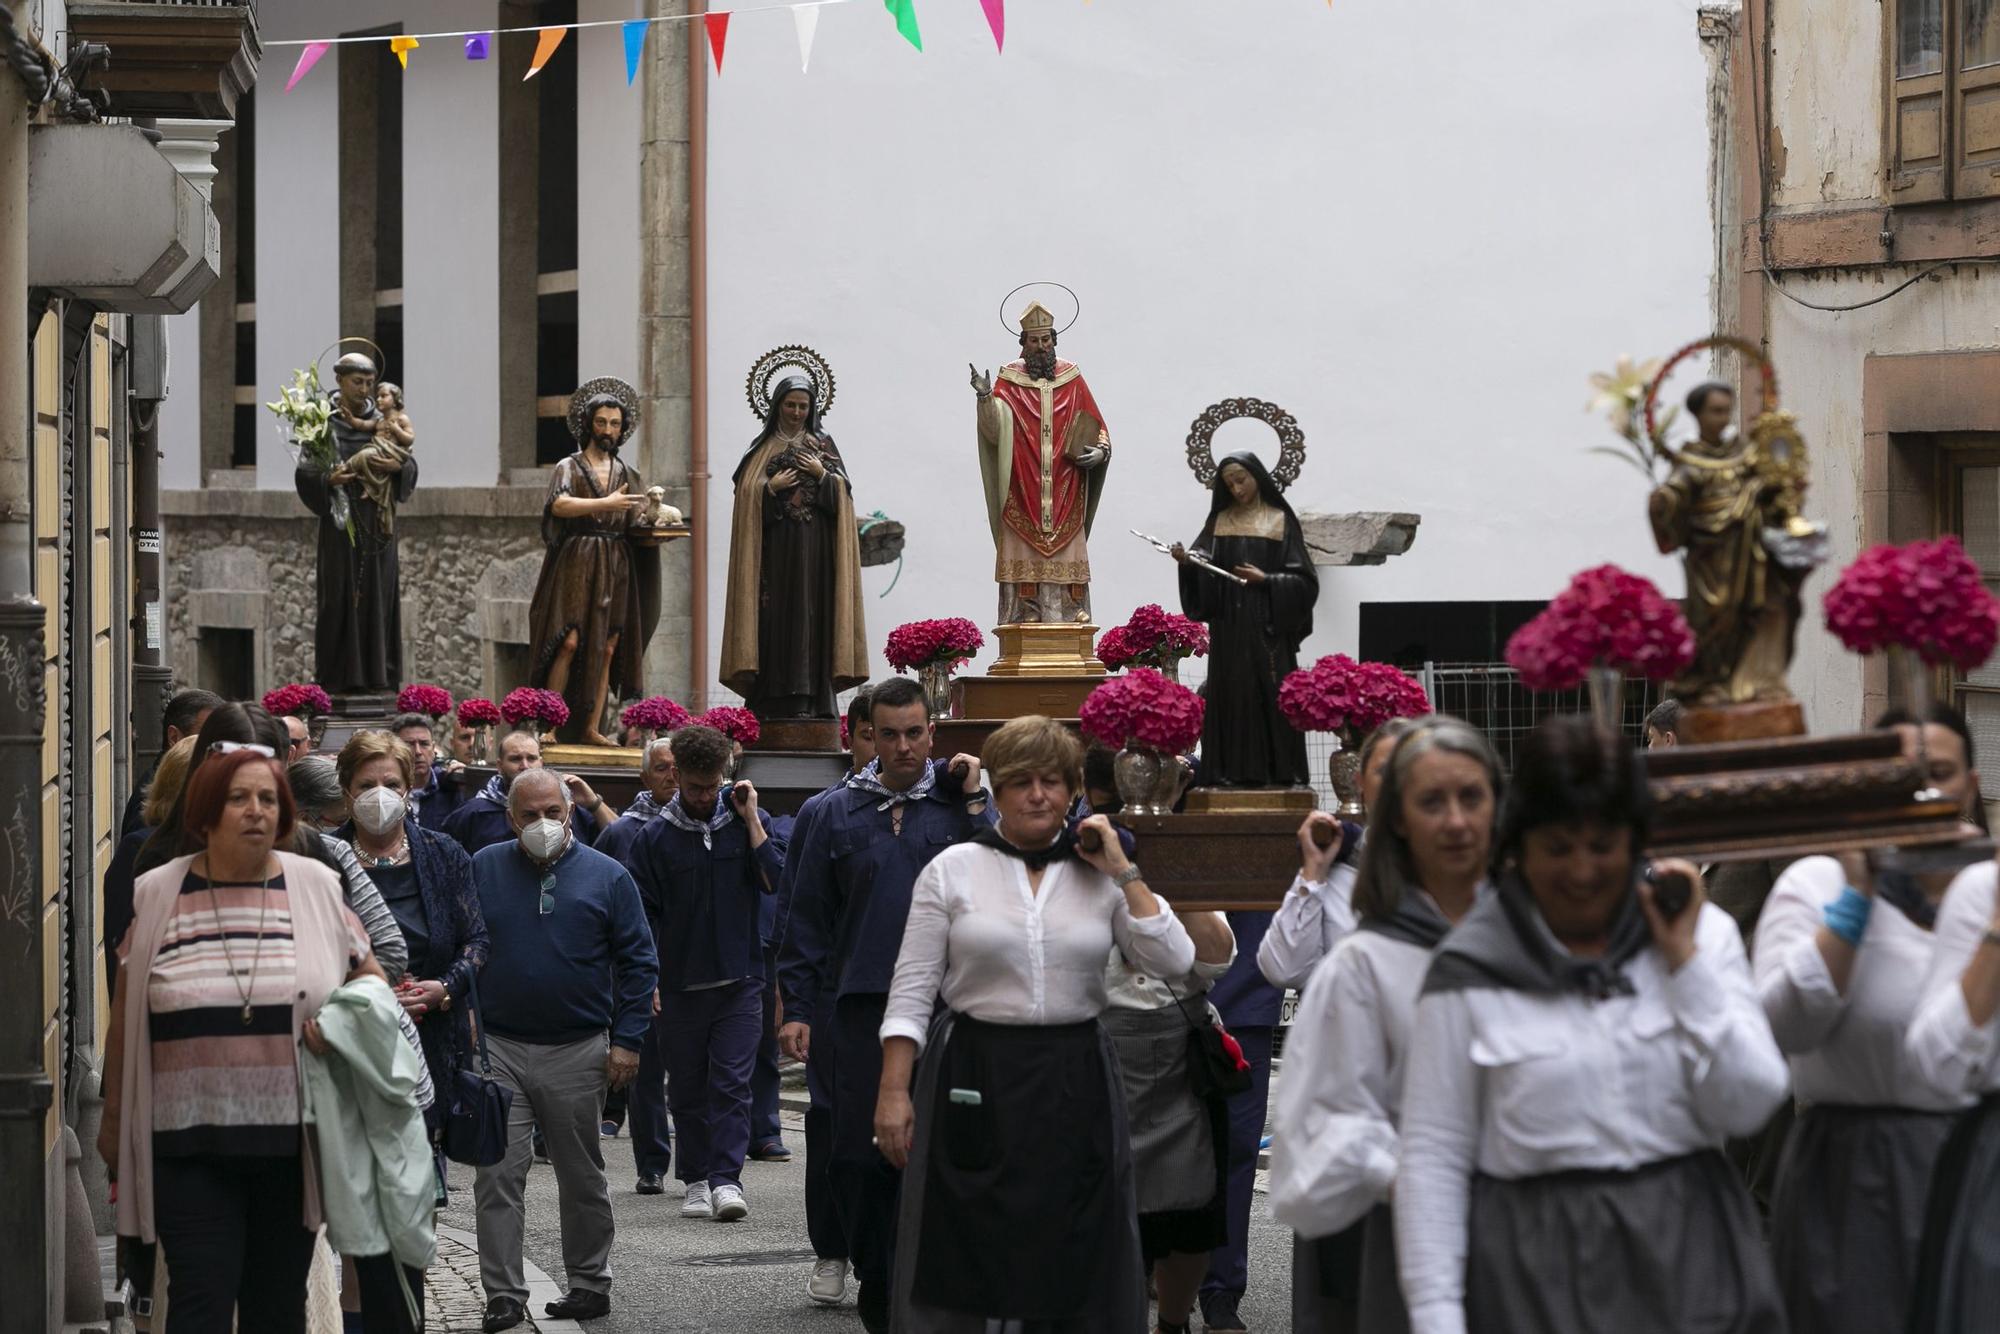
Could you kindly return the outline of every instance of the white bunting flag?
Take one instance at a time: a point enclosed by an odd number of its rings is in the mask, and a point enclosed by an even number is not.
[[[808,69],[812,47],[820,12],[818,5],[795,7],[793,13],[798,44],[800,52],[802,73]]]

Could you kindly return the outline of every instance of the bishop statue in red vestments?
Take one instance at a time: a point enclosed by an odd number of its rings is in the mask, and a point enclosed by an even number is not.
[[[995,579],[999,586],[1000,624],[1090,621],[1090,572],[1086,542],[1099,501],[1111,448],[1103,418],[1077,365],[1057,359],[1053,314],[1039,302],[1032,302],[1021,315],[1021,359],[1001,368],[996,382],[974,368],[971,381],[977,396],[978,445],[990,526],[996,546]]]

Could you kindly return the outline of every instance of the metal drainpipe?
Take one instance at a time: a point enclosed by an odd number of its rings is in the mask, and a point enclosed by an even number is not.
[[[702,27],[688,22],[686,30],[689,198],[690,414],[690,524],[692,528],[690,563],[690,692],[695,699],[714,704],[708,673],[709,491],[706,372],[706,93],[707,65]],[[706,12],[706,0],[694,0],[689,11]]]
[[[173,674],[164,661],[163,537],[160,507],[160,470],[159,411],[167,392],[167,332],[162,315],[131,317],[131,490],[135,612],[130,641],[132,656],[133,776],[148,774],[157,762],[164,728],[164,709]]]

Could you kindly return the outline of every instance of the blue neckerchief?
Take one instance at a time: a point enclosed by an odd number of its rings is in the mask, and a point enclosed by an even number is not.
[[[873,794],[884,798],[875,808],[879,811],[887,811],[900,804],[921,800],[929,795],[936,783],[936,766],[927,762],[920,780],[902,792],[890,789],[881,781],[879,760],[874,760],[860,772],[850,777],[845,783],[848,788]]]
[[[635,816],[642,822],[648,822],[663,817],[663,808],[648,790],[642,788],[632,803],[626,808],[625,815]]]
[[[685,805],[677,796],[660,809],[660,817],[682,831],[700,834],[705,850],[713,851],[713,832],[725,826],[735,813],[723,795],[718,795],[715,813],[705,823],[688,814]]]
[[[488,781],[479,796],[500,806],[504,809],[507,805],[506,789],[502,782],[500,774],[495,773]]]

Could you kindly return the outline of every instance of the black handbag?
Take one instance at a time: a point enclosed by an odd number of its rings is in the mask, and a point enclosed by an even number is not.
[[[444,1154],[453,1161],[478,1168],[497,1164],[506,1153],[509,1118],[515,1091],[493,1079],[475,977],[469,981],[470,1019],[476,1035],[478,1070],[467,1068],[455,1057],[450,1074],[447,1109],[441,1136]]]
[[[1197,1021],[1188,1011],[1171,984],[1162,980],[1188,1024],[1188,1062],[1190,1085],[1198,1100],[1223,1099],[1251,1090],[1253,1084],[1253,1072],[1237,1041],[1218,1020]]]

